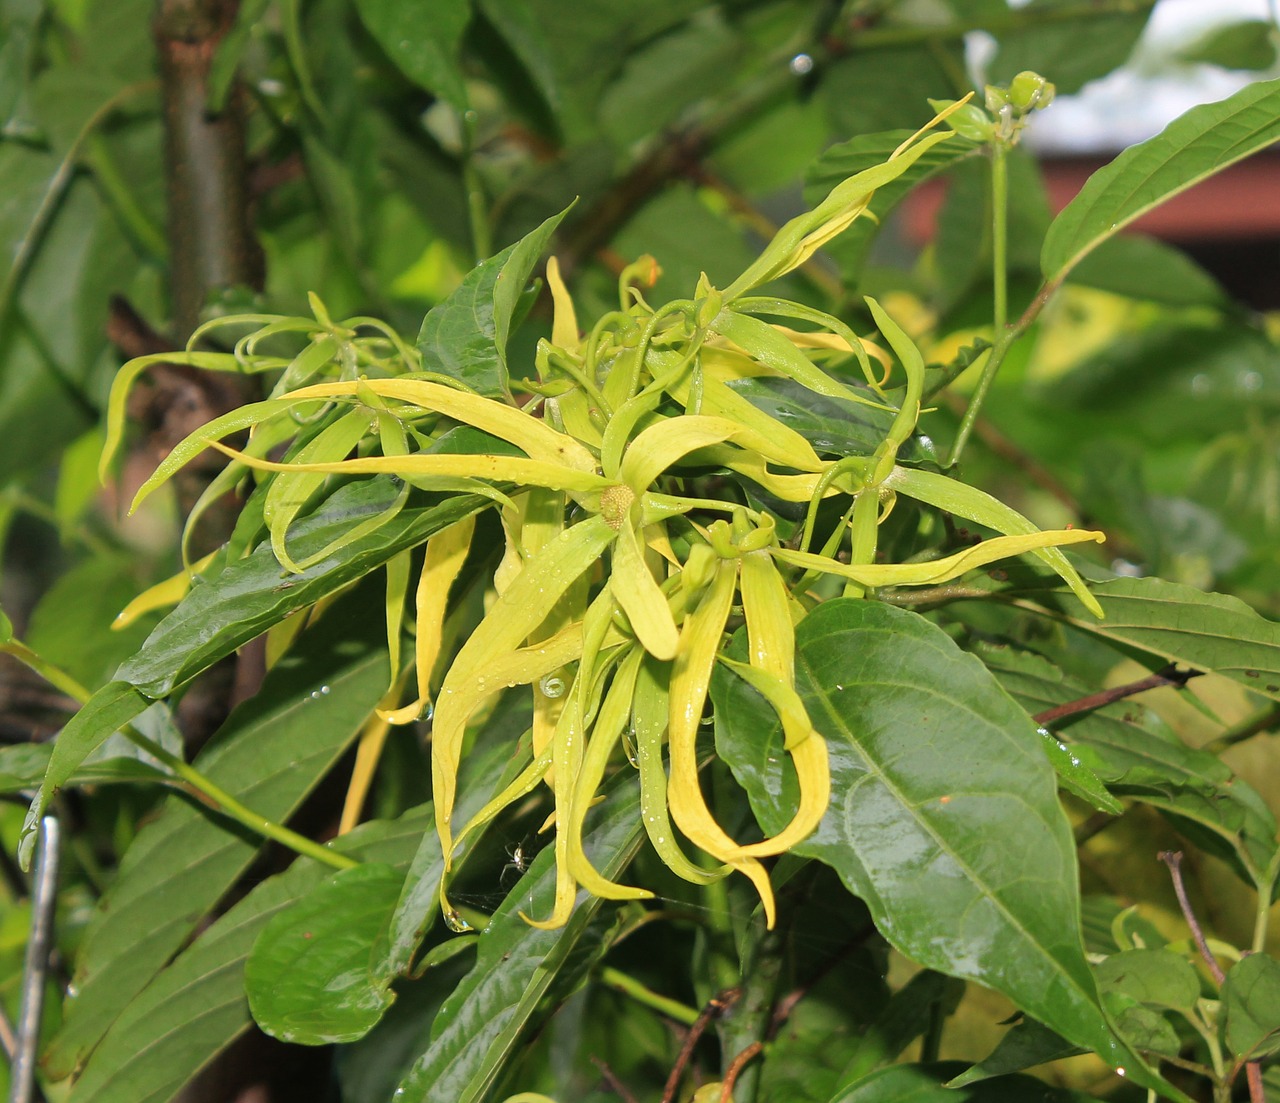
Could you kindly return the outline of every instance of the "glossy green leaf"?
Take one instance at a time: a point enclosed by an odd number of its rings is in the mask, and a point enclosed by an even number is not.
[[[136,756],[116,756],[99,758],[96,753],[80,766],[62,788],[67,789],[80,786],[135,782],[166,783],[172,780],[172,774]],[[0,794],[16,794],[37,789],[46,773],[53,746],[48,743],[22,743],[0,747]]]
[[[1115,793],[1136,798],[1179,818],[1180,827],[1202,826],[1196,840],[1229,860],[1235,855],[1256,872],[1265,869],[1276,846],[1276,821],[1261,796],[1213,754],[1188,747],[1142,706],[1131,701],[1117,703],[1070,718],[1055,726],[1055,733],[1068,741],[1075,754]],[[975,651],[1010,694],[1032,714],[1090,695],[1091,689],[1069,677],[1040,655],[1007,647],[982,646]]]
[[[1280,700],[1280,624],[1266,619],[1237,598],[1154,578],[1119,578],[1090,586],[1106,615],[1101,621],[1088,614],[1074,595],[1051,591],[1030,593],[1018,604],[1030,603],[1054,617],[1094,635],[1153,654],[1186,667],[1223,674],[1251,690]]]
[[[831,760],[833,803],[816,833],[796,850],[833,866],[850,889],[866,901],[881,932],[904,953],[928,967],[994,987],[1068,1038],[1143,1077],[1147,1071],[1117,1043],[1103,1015],[1082,948],[1074,842],[1058,800],[1053,772],[1039,745],[1034,725],[1013,700],[939,629],[913,613],[861,600],[828,601],[797,625],[797,683],[816,729],[827,739]],[[785,825],[796,800],[795,779],[784,767],[779,725],[761,723],[762,704],[744,684],[720,671],[714,683],[718,749],[746,790],[766,834]]]
[[[467,93],[457,57],[457,50],[471,15],[469,0],[434,0],[408,5],[391,0],[357,0],[356,7],[363,22],[389,56],[406,76],[422,87],[447,101],[460,112],[468,107]]]
[[[76,996],[68,1001],[62,1030],[52,1039],[45,1060],[51,1071],[62,1076],[81,1063],[126,1005],[154,976],[249,865],[262,841],[233,828],[196,802],[172,796],[126,851],[116,878],[89,924],[76,964]],[[376,646],[381,618],[360,617],[361,595],[355,594],[338,604],[275,665],[258,694],[235,711],[195,763],[199,770],[261,815],[284,820],[332,765],[374,709],[387,685],[386,653]]]
[[[507,346],[520,298],[537,263],[568,209],[546,220],[518,242],[476,266],[446,300],[430,310],[424,319],[417,341],[425,369],[453,377],[484,396],[510,398],[507,359]]]
[[[259,546],[250,555],[206,576],[155,629],[141,649],[117,671],[117,676],[152,696],[161,697],[292,613],[376,569],[400,551],[423,543],[429,536],[485,504],[483,499],[455,495],[437,504],[409,506],[380,528],[295,575],[284,576],[269,546]],[[377,478],[339,488],[317,511],[295,525],[290,541],[295,555],[302,558],[340,538],[354,524],[381,513],[393,504],[400,490],[388,479]]]
[[[554,964],[573,951],[604,902],[591,896],[580,899],[565,927],[547,931],[529,926],[517,912],[540,916],[549,913],[555,897],[555,875],[552,848],[545,848],[495,915],[480,942],[476,965],[442,1008],[433,1027],[431,1044],[416,1060],[396,1093],[397,1103],[430,1103],[446,1099],[454,1103],[476,1103],[485,1098],[556,976]],[[615,879],[634,854],[644,834],[638,812],[638,786],[631,780],[613,790],[589,818],[585,846],[588,858],[604,877]]]
[[[25,869],[30,862],[35,841],[35,832],[40,820],[57,791],[70,780],[76,770],[89,754],[119,729],[129,724],[151,704],[151,700],[125,681],[112,681],[102,688],[82,707],[60,732],[39,790],[24,821],[19,849],[19,859]]]
[[[1035,1019],[1024,1017],[1003,1036],[991,1054],[950,1081],[947,1086],[956,1087],[1013,1073],[1049,1062],[1084,1053],[1083,1049],[1070,1043]]]
[[[1222,993],[1225,1016],[1225,1037],[1229,1051],[1238,1057],[1254,1060],[1280,1050],[1280,963],[1265,953],[1255,953],[1234,964],[1227,974]]]
[[[300,859],[284,872],[259,884],[217,920],[137,997],[116,1007],[118,1018],[77,1081],[70,1097],[73,1103],[167,1103],[212,1058],[252,1024],[244,988],[244,964],[257,937],[273,916],[291,907],[332,871],[309,859]],[[371,822],[334,841],[334,848],[362,860],[403,868],[423,831],[428,829],[432,810],[427,806],[411,810],[395,821]]]
[[[1070,748],[1045,729],[1041,729],[1042,745],[1057,775],[1060,786],[1099,810],[1118,816],[1123,812],[1123,805],[1108,793],[1096,774],[1075,755]]]
[[[1082,190],[1053,221],[1046,238],[1040,264],[1045,277],[1053,281],[1061,278],[1092,249],[1149,210],[1206,178],[1280,139],[1280,80],[1252,83],[1225,100],[1195,107],[1172,122],[1157,136],[1128,149],[1089,178]]]
[[[1166,949],[1134,949],[1111,955],[1094,967],[1094,973],[1100,989],[1117,991],[1145,1005],[1157,1008],[1192,1011],[1202,992],[1197,972],[1186,958]]]
[[[878,1071],[833,1098],[831,1103],[1091,1103],[1092,1097],[1066,1089],[1056,1088],[1030,1076],[1008,1076],[955,1088],[947,1086],[948,1082],[963,1069],[963,1065],[954,1062],[934,1065],[896,1065]]]
[[[727,386],[755,406],[802,436],[819,452],[839,456],[874,454],[893,420],[894,412],[815,393],[793,380],[758,377],[732,381]],[[911,440],[902,450],[904,459],[920,459],[920,448]]]
[[[266,1033],[288,1043],[315,1045],[353,1041],[367,1034],[395,997],[376,985],[370,948],[383,936],[404,881],[404,873],[384,865],[366,864],[340,872],[322,882],[292,907],[273,917],[258,937],[245,966],[245,985],[253,1017]]]

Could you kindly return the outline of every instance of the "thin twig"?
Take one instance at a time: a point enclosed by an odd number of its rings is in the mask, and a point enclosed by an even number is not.
[[[733,1103],[733,1088],[743,1068],[756,1056],[762,1052],[763,1047],[761,1042],[757,1040],[749,1045],[734,1058],[725,1075],[721,1088],[720,1103]]]
[[[1280,727],[1280,704],[1273,704],[1238,724],[1229,728],[1220,736],[1199,748],[1212,754],[1218,755],[1232,747],[1251,738],[1256,735]]]
[[[684,1072],[692,1057],[693,1051],[702,1035],[713,1019],[721,1015],[739,999],[742,990],[730,987],[710,999],[704,1007],[689,1031],[664,1088],[660,1103],[672,1103]]]
[[[1038,724],[1045,726],[1069,716],[1095,710],[1130,696],[1152,689],[1171,686],[1181,688],[1192,678],[1201,675],[1200,671],[1180,671],[1172,664],[1155,673],[1127,684],[1098,692],[1075,700],[1064,703],[1038,713],[1033,717]]]
[[[599,1072],[607,1087],[622,1099],[626,1103],[638,1103],[636,1096],[623,1084],[613,1072],[607,1063],[592,1054],[589,1059]]]
[[[1255,1061],[1246,1063],[1245,1067],[1247,1084],[1249,1089],[1250,1103],[1266,1103],[1266,1096],[1260,1063]]]
[[[1181,910],[1194,938],[1200,952],[1217,984],[1221,986],[1225,980],[1225,975],[1209,947],[1189,901],[1181,873],[1180,865],[1184,855],[1179,851],[1163,851],[1158,856],[1169,868],[1173,885]]]

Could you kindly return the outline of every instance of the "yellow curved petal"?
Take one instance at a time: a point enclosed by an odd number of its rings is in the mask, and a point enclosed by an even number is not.
[[[400,378],[319,384],[292,391],[285,397],[293,401],[356,395],[357,386],[364,386],[378,395],[432,410],[490,433],[512,443],[533,459],[586,472],[594,471],[596,462],[589,450],[566,435],[557,432],[540,419],[498,401],[426,380]]]
[[[1105,541],[1105,533],[1088,530],[1049,530],[1033,534],[995,537],[941,559],[914,564],[882,564],[850,565],[813,554],[778,547],[771,552],[779,560],[810,570],[833,574],[850,579],[862,586],[873,587],[908,585],[927,585],[945,582],[973,569],[1001,559],[1048,547],[1080,543]]]
[[[756,859],[743,854],[740,846],[724,832],[707,807],[699,784],[696,743],[709,681],[736,587],[736,561],[724,561],[695,609],[685,619],[671,680],[668,738],[670,749],[670,779],[667,797],[672,818],[688,840],[718,860],[745,874],[758,890],[769,927],[775,922],[776,906],[766,870]]]

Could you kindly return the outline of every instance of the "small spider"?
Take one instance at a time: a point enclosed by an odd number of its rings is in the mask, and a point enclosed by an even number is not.
[[[510,860],[502,869],[500,876],[501,880],[505,885],[508,873],[514,871],[517,881],[528,869],[533,855],[526,850],[522,842],[507,848],[506,852]]]

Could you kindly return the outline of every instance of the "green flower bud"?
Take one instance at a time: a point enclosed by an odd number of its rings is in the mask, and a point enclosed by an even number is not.
[[[1004,107],[1010,105],[1009,92],[1004,88],[993,85],[987,85],[984,91],[986,107],[992,116],[997,116]]]
[[[1056,91],[1054,85],[1035,72],[1023,71],[1016,75],[1010,83],[1007,98],[1016,111],[1023,114],[1046,107],[1052,100]]]

